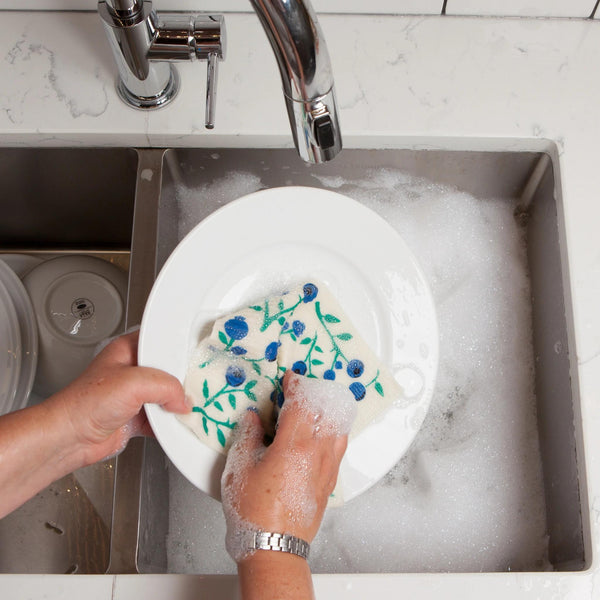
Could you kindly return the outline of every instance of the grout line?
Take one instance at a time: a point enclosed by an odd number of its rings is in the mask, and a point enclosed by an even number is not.
[[[594,18],[600,4],[600,0],[596,0],[596,3],[589,18],[591,19]]]
[[[446,9],[448,0],[443,0],[443,3],[441,11],[441,15],[446,15]]]

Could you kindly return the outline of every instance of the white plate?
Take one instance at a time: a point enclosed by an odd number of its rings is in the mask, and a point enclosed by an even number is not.
[[[36,372],[38,351],[38,329],[32,304],[23,284],[19,278],[8,265],[0,260],[0,280],[4,285],[11,299],[16,312],[19,327],[21,343],[20,353],[21,357],[19,379],[11,411],[26,407],[33,384]]]
[[[146,305],[141,327],[138,360],[143,365],[160,368],[184,381],[191,351],[208,331],[215,318],[313,277],[325,282],[372,350],[390,369],[410,396],[391,408],[380,421],[369,426],[351,441],[339,472],[345,500],[354,498],[386,474],[404,454],[422,423],[432,395],[437,368],[438,350],[437,322],[432,297],[418,263],[396,231],[379,216],[356,201],[334,192],[312,188],[290,187],[260,191],[232,202],[204,220],[178,245],[159,274]],[[145,407],[156,437],[173,463],[195,486],[216,498],[220,496],[219,482],[225,458],[204,444],[172,414],[154,404]]]
[[[0,414],[4,414],[13,410],[13,406],[19,382],[21,359],[21,341],[19,325],[16,311],[10,295],[0,279]]]
[[[127,274],[118,267],[100,258],[84,255],[66,255],[44,261],[29,272],[22,281],[31,299],[38,324],[39,338],[38,366],[34,385],[35,393],[46,398],[69,383],[82,372],[92,359],[98,343],[123,330],[127,292]]]
[[[16,274],[21,280],[26,276],[28,272],[45,260],[41,256],[16,253],[2,253],[0,256],[0,260],[7,264]]]

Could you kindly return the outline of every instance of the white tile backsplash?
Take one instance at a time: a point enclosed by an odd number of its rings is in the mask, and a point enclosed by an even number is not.
[[[529,17],[561,17],[584,18],[590,17],[597,0],[447,0],[446,15],[514,16]]]
[[[318,13],[388,14],[440,14],[444,0],[312,0],[313,6]],[[155,0],[153,4],[155,9],[162,11],[176,11],[248,12],[252,11],[249,0]],[[0,0],[0,10],[16,9],[21,10],[95,10],[97,4],[96,0]]]

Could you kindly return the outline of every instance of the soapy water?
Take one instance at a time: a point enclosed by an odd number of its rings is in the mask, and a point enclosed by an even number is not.
[[[429,282],[435,300],[440,337],[440,359],[436,388],[426,420],[406,455],[383,480],[343,507],[329,509],[311,548],[310,564],[314,573],[373,572],[465,572],[549,569],[541,463],[536,423],[529,283],[523,231],[513,219],[514,202],[479,198],[389,169],[377,170],[358,180],[320,177],[314,182],[362,201],[395,227],[418,259]],[[220,503],[194,489],[171,466],[168,551],[169,571],[184,573],[235,573],[235,566],[224,550],[225,524]],[[180,189],[180,200],[184,208],[179,226],[181,238],[204,215],[197,196],[209,191],[225,201],[264,187],[256,176],[238,172],[226,181],[214,182],[203,191]]]

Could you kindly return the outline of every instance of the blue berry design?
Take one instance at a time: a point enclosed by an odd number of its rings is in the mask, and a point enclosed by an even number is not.
[[[342,361],[338,360],[335,363],[335,369],[339,370],[342,369],[343,365]]]
[[[281,344],[279,341],[274,341],[267,346],[265,350],[265,357],[267,361],[272,362],[276,359],[278,353],[278,349]]]
[[[306,283],[303,287],[303,292],[304,296],[303,298],[303,302],[306,303],[313,301],[317,297],[318,291],[317,286],[311,283]]]
[[[249,329],[245,317],[241,316],[236,316],[231,319],[225,322],[224,327],[226,333],[234,340],[240,340],[247,336]]]
[[[329,369],[324,372],[323,377],[326,380],[331,380],[331,381],[335,380],[336,376],[335,370]]]
[[[230,349],[233,354],[238,356],[243,355],[247,353],[247,350],[244,348],[240,346],[234,346]]]
[[[283,392],[279,389],[274,389],[271,394],[271,401],[275,404],[280,408],[283,406],[284,401],[284,397]]]
[[[300,360],[301,361],[296,361],[292,366],[292,371],[297,374],[301,375],[305,374],[307,370],[307,366],[305,362]]]
[[[305,325],[302,321],[298,320],[294,320],[292,324],[292,328],[294,333],[297,337],[301,336],[305,330]]]
[[[354,360],[349,361],[346,369],[348,374],[351,378],[358,378],[363,374],[364,370],[364,366],[363,362],[357,359],[352,359]]]
[[[237,387],[241,385],[245,381],[246,377],[245,371],[240,367],[236,365],[231,365],[227,368],[225,378],[227,383],[233,387]]]
[[[354,382],[348,387],[353,394],[357,402],[361,400],[365,397],[366,392],[366,388],[362,383],[358,382]]]

